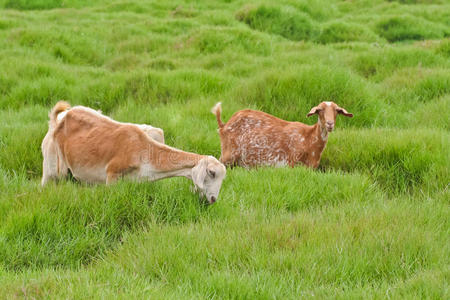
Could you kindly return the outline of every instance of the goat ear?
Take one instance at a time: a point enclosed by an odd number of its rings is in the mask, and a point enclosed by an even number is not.
[[[348,112],[343,108],[339,107],[337,107],[336,110],[338,114],[341,114],[347,117],[353,117],[353,114]]]
[[[314,106],[316,107],[313,107],[307,115],[307,117],[309,117],[315,114],[319,114],[317,113],[321,110],[320,109],[318,106]]]
[[[207,158],[204,158],[200,160],[196,166],[192,168],[192,179],[195,185],[201,189],[205,188],[204,187],[204,182],[207,172],[207,165],[208,161]]]

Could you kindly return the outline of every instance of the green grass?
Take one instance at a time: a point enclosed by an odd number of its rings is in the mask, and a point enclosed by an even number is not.
[[[421,40],[426,39],[441,38],[445,36],[449,36],[450,34],[448,27],[443,25],[430,22],[423,19],[407,15],[402,16],[394,16],[385,18],[378,22],[376,27],[379,34],[391,42],[407,40]]]
[[[324,25],[320,34],[317,40],[322,43],[326,44],[329,43],[348,42],[357,41],[374,42],[380,39],[372,31],[364,26],[358,24],[352,23],[348,23],[341,21],[333,21]]]
[[[450,23],[448,1],[326,1],[322,0],[242,1],[168,1],[0,0],[0,221],[0,298],[143,299],[266,299],[331,298],[348,299],[411,298],[442,299],[449,298],[449,237],[450,95]],[[334,101],[356,115],[353,119],[340,117],[325,149],[319,169],[291,168],[229,169],[216,205],[206,206],[190,191],[191,183],[182,177],[151,183],[120,182],[112,187],[81,184],[69,179],[40,188],[39,184],[42,168],[40,144],[47,130],[48,111],[59,99],[99,109],[119,121],[145,123],[164,128],[167,144],[189,151],[220,156],[220,144],[216,122],[209,109],[218,101],[223,101],[223,120],[228,120],[235,111],[245,108],[260,109],[282,118],[313,124],[317,119],[305,117],[311,107],[322,101]]]
[[[256,8],[246,7],[236,15],[237,19],[247,24],[252,28],[258,30],[280,35],[288,39],[296,41],[303,40],[310,40],[316,31],[315,25],[311,19],[307,14],[301,13],[294,10],[288,11],[284,11],[277,7],[260,6]]]

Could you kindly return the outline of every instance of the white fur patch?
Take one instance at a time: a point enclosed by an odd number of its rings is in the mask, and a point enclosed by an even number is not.
[[[328,136],[328,132],[326,130],[322,130],[321,133],[321,137],[323,141],[327,141]]]
[[[104,167],[100,165],[99,166],[83,167],[73,167],[71,168],[73,176],[78,179],[86,182],[95,183],[97,182],[104,183],[106,182],[106,178],[107,176],[105,167]]]
[[[211,110],[211,111],[213,114],[217,114],[217,112],[220,112],[221,114],[221,102],[218,102]]]
[[[325,102],[325,103],[327,106],[331,106],[331,103],[333,102],[327,102],[329,101]]]
[[[57,121],[60,122],[66,115],[69,110],[66,110],[62,112],[57,115]]]

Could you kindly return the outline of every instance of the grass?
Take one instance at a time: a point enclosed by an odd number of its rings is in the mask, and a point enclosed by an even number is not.
[[[288,39],[296,41],[303,40],[310,40],[314,34],[315,26],[310,17],[306,13],[297,12],[294,10],[289,11],[289,10],[284,11],[277,7],[260,6],[255,8],[247,7],[240,11],[236,16],[237,19],[247,24],[253,29],[280,35]]]
[[[341,21],[333,21],[324,25],[320,34],[317,40],[322,43],[326,44],[331,43],[345,42],[360,41],[371,42],[369,41],[375,42],[379,39],[372,31],[364,26],[357,24],[352,23],[348,23]]]
[[[0,298],[124,298],[189,299],[408,298],[444,299],[449,297],[449,168],[450,80],[448,3],[444,1],[330,1],[314,0],[250,1],[86,1],[0,0],[0,153]],[[46,132],[49,108],[60,99],[99,109],[119,121],[145,123],[164,128],[167,144],[189,151],[220,156],[220,144],[216,121],[209,111],[216,102],[223,101],[223,120],[228,120],[235,111],[248,107],[265,111],[285,119],[313,124],[317,118],[306,118],[307,111],[321,101],[334,101],[356,115],[352,119],[340,117],[325,149],[319,169],[291,168],[229,169],[216,205],[206,207],[190,190],[191,182],[180,177],[147,184],[123,181],[111,187],[81,184],[69,179],[41,188],[39,184],[42,168],[40,144]]]
[[[436,24],[425,20],[421,18],[414,17],[407,15],[402,16],[395,16],[382,19],[376,26],[378,33],[389,41],[391,42],[407,40],[421,40],[426,39],[441,38],[450,34],[448,27],[440,24]]]

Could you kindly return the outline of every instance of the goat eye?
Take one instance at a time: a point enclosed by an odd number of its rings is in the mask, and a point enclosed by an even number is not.
[[[207,170],[207,173],[213,178],[215,178],[215,171],[209,170]]]

